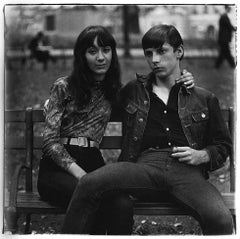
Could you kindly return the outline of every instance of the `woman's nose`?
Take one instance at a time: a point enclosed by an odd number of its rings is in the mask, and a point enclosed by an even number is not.
[[[101,50],[99,50],[97,58],[97,60],[103,60],[104,58],[104,56]]]

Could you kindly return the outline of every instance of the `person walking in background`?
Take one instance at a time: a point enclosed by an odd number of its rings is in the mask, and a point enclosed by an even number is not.
[[[230,6],[229,5],[225,5],[225,13],[221,15],[219,22],[219,33],[218,37],[219,51],[219,55],[217,58],[215,65],[216,68],[219,68],[225,59],[228,61],[229,65],[233,68],[235,68],[235,62],[233,57],[231,54],[230,46],[229,45],[231,41],[233,32],[236,31],[236,27],[235,27],[232,25],[228,15],[231,10]]]
[[[185,84],[176,82],[183,72],[179,66],[184,54],[183,42],[181,36],[175,27],[171,25],[157,25],[149,30],[142,38],[142,46],[146,60],[152,72],[147,75],[137,75],[137,78],[122,88],[119,94],[119,101],[124,111],[122,151],[118,163],[109,164],[86,175],[79,180],[66,214],[62,230],[63,233],[87,233],[95,216],[95,212],[104,198],[109,197],[114,194],[124,192],[140,199],[148,200],[152,197],[156,201],[166,194],[171,194],[180,205],[190,208],[199,220],[204,235],[224,235],[233,233],[233,222],[232,217],[219,192],[211,183],[206,180],[209,171],[214,170],[222,166],[231,150],[232,146],[230,134],[222,117],[218,101],[214,94],[202,88],[196,87],[189,89]]]
[[[70,76],[59,78],[53,85],[51,91],[50,98],[46,106],[46,116],[45,129],[43,135],[43,156],[41,160],[38,179],[38,191],[43,200],[66,208],[71,200],[74,191],[79,181],[93,171],[105,165],[104,160],[98,147],[103,135],[111,114],[121,114],[121,111],[115,103],[117,93],[121,87],[120,80],[120,69],[116,49],[116,43],[112,35],[103,26],[89,26],[80,33],[74,47],[74,56],[73,71]],[[127,235],[132,233],[133,219],[133,211],[132,202],[129,196],[124,192],[117,192],[114,194],[102,199],[100,204],[93,213],[90,226],[83,232],[89,234],[98,234]],[[194,87],[192,74],[187,72],[177,80],[181,82],[185,81],[189,86]],[[75,223],[79,221],[79,215],[70,219],[71,223]],[[72,234],[78,233],[78,230],[71,230]],[[85,193],[84,189],[81,193]]]
[[[51,56],[50,51],[51,47],[49,46],[45,46],[44,43],[44,36],[43,32],[38,32],[36,36],[32,38],[28,46],[29,49],[31,53],[30,55],[30,59],[35,59],[40,62],[43,63],[43,69],[46,70],[47,70],[48,66],[48,61],[50,60],[53,62],[55,62],[55,60],[53,56]]]

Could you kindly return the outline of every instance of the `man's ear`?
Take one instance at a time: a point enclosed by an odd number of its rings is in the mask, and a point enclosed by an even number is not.
[[[184,50],[182,45],[181,45],[177,48],[176,53],[177,51],[177,57],[178,59],[182,59],[182,58],[184,54]]]

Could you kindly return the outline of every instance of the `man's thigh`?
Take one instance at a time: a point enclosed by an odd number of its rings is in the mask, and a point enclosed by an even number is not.
[[[226,208],[221,195],[219,191],[208,181],[204,177],[200,170],[195,166],[186,166],[186,168],[183,167],[178,170],[178,173],[173,173],[175,174],[170,176],[170,193],[183,203],[193,209],[201,215],[211,213],[217,213],[219,209],[224,211]]]
[[[137,197],[146,197],[147,193],[155,194],[165,186],[163,185],[156,184],[156,181],[152,179],[156,176],[156,169],[147,165],[135,163],[127,162],[120,162],[116,163],[109,164],[86,175],[80,180],[78,189],[84,190],[85,187],[87,191],[97,192],[100,194],[109,192],[114,192],[118,191],[127,193]],[[160,181],[161,175],[159,175],[158,184]]]

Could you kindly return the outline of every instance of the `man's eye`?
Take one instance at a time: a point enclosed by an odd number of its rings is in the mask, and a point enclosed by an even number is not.
[[[145,51],[145,56],[150,57],[153,55],[151,51]]]
[[[166,53],[166,50],[162,49],[158,49],[157,52],[158,54],[162,54],[161,55]]]

